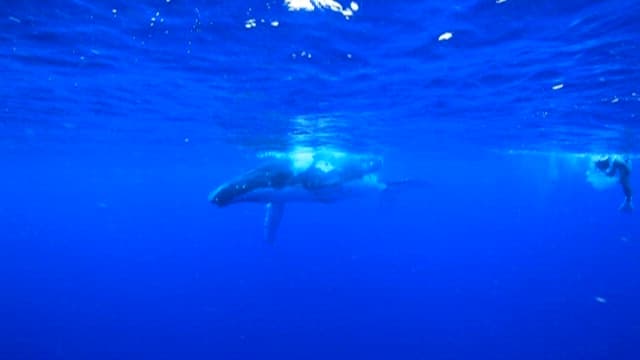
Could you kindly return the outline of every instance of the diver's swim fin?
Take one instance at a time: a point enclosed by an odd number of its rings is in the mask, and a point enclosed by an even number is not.
[[[632,213],[633,211],[633,206],[631,200],[625,200],[621,206],[619,208],[620,211],[626,213]]]
[[[265,213],[264,226],[264,237],[266,242],[270,243],[274,243],[276,239],[277,232],[283,216],[285,207],[284,203],[271,202],[266,205]]]

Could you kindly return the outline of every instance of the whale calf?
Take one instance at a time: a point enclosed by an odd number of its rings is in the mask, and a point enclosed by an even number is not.
[[[382,167],[383,162],[381,157],[367,154],[356,154],[330,150],[303,150],[274,156],[263,164],[226,182],[210,193],[209,200],[212,204],[223,207],[239,203],[265,203],[264,234],[266,241],[275,242],[277,230],[284,214],[285,204],[295,202],[332,203],[355,197],[361,197],[385,191],[390,184],[379,181],[377,174]]]

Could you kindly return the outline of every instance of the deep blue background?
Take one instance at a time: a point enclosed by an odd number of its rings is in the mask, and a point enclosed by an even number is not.
[[[640,230],[635,216],[616,211],[623,198],[619,187],[598,191],[586,181],[587,154],[598,151],[637,153],[640,58],[637,1],[572,2],[480,1],[396,3],[366,0],[349,20],[332,11],[290,12],[281,2],[162,1],[135,2],[28,1],[7,5],[0,10],[0,169],[0,357],[8,359],[238,359],[242,358],[529,359],[638,359],[640,355]],[[300,145],[334,145],[348,150],[376,152],[385,156],[384,179],[411,177],[428,180],[427,188],[405,190],[389,204],[370,199],[330,205],[295,204],[288,207],[275,247],[261,242],[263,207],[245,204],[218,210],[206,201],[208,192],[222,182],[259,162],[255,155],[264,150],[284,150]],[[439,43],[439,34],[452,31],[453,39]],[[245,21],[254,18],[258,26],[246,29]]]

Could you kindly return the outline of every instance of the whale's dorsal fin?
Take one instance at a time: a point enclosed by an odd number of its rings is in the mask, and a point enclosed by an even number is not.
[[[285,204],[282,202],[271,202],[266,205],[265,213],[264,226],[264,234],[265,240],[269,243],[274,243],[276,238],[277,232],[284,213]]]

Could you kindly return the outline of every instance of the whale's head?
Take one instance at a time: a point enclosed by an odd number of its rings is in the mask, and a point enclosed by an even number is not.
[[[254,201],[261,202],[265,194],[282,188],[291,181],[292,173],[287,163],[279,161],[274,161],[246,173],[234,179],[223,184],[209,194],[209,201],[214,204],[221,207],[240,202],[250,202]]]
[[[246,186],[242,184],[232,183],[225,183],[209,194],[209,201],[214,204],[221,207],[226,206],[238,201],[241,196],[245,193],[242,189]]]

